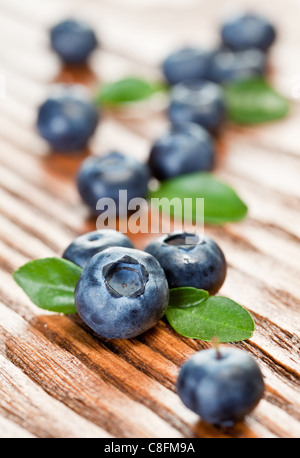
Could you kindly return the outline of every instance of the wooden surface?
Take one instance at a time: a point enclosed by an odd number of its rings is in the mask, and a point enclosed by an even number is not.
[[[0,72],[6,80],[7,97],[0,101],[0,437],[151,437],[171,438],[194,437],[300,437],[300,391],[299,387],[300,325],[299,313],[300,219],[300,121],[299,90],[300,62],[298,58],[300,38],[299,24],[300,2],[296,0],[240,1],[235,2],[187,0],[47,0],[0,0]],[[211,345],[179,337],[164,321],[138,339],[107,341],[92,334],[76,316],[67,317],[43,312],[32,304],[12,280],[12,272],[30,259],[59,256],[75,236],[96,228],[78,196],[74,183],[74,176],[79,165],[88,152],[77,157],[64,157],[50,152],[35,130],[37,108],[47,95],[54,81],[84,82],[92,88],[99,82],[114,80],[129,74],[145,76],[151,80],[160,76],[158,64],[168,52],[183,44],[213,45],[218,41],[217,28],[220,19],[231,7],[247,5],[272,17],[278,28],[279,36],[270,56],[270,78],[276,88],[292,100],[291,114],[283,121],[254,128],[226,127],[221,139],[216,174],[234,186],[249,206],[249,216],[245,221],[220,228],[206,227],[206,233],[216,239],[223,249],[229,264],[227,279],[220,293],[240,302],[252,313],[256,323],[256,330],[252,339],[235,345],[253,354],[263,371],[267,387],[264,399],[247,419],[232,429],[221,431],[205,423],[184,407],[175,391],[174,385],[180,365],[196,351]],[[105,113],[91,145],[91,151],[100,154],[110,148],[117,148],[145,160],[151,143],[167,126],[166,114],[155,107],[143,106],[129,113]],[[48,27],[58,20],[72,15],[83,17],[93,24],[101,38],[102,48],[93,55],[91,67],[76,72],[63,68],[48,46]],[[136,247],[143,248],[149,239],[144,236],[133,236]]]

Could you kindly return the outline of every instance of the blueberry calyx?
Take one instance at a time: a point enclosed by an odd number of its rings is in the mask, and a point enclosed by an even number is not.
[[[107,265],[103,269],[103,275],[108,292],[114,297],[126,297],[135,298],[142,295],[145,291],[145,286],[148,281],[149,277],[148,273],[145,267],[129,256],[126,256],[118,261]]]
[[[169,236],[164,240],[164,244],[169,245],[171,245],[180,249],[188,251],[191,250],[200,243],[206,243],[203,241],[201,242],[199,235],[190,233],[181,233],[177,234],[173,234]]]

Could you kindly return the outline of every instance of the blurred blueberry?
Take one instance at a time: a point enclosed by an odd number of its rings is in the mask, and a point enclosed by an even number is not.
[[[206,77],[212,53],[209,51],[198,48],[188,47],[184,47],[170,54],[164,61],[162,65],[163,72],[167,81],[168,81],[170,85],[173,85],[186,80],[194,80],[205,79]]]
[[[234,348],[222,347],[218,352],[214,349],[204,350],[197,352],[182,365],[177,381],[177,391],[183,403],[205,421],[216,426],[231,427],[237,422],[243,420],[257,405],[263,396],[265,387],[263,377],[260,369],[254,358],[245,351]]]
[[[202,126],[212,133],[217,133],[220,129],[225,119],[225,103],[223,91],[220,85],[210,81],[203,80],[201,81],[187,81],[174,85],[171,91],[169,108],[168,112],[170,120],[173,124],[178,125],[185,123],[195,123]]]
[[[146,198],[148,191],[148,184],[150,177],[150,172],[147,165],[130,156],[125,155],[119,152],[113,151],[104,156],[90,157],[83,161],[77,176],[77,181],[79,193],[84,201],[95,214],[100,213],[96,209],[98,200],[102,198],[109,198],[113,200],[116,206],[117,215],[119,208],[119,190],[127,191],[127,201],[123,205],[127,205],[130,200],[134,198]]]
[[[154,142],[150,153],[149,164],[153,176],[159,180],[170,178],[184,174],[200,171],[209,171],[213,169],[215,161],[215,147],[214,142],[210,134],[202,127],[196,124],[189,123],[171,127],[169,131],[160,138]]]
[[[50,145],[54,150],[62,152],[75,152],[85,149],[91,137],[95,132],[99,119],[99,111],[90,99],[85,89],[79,85],[69,86],[59,85],[53,92],[51,96],[40,106],[38,113],[37,126],[40,134]]]
[[[61,22],[51,29],[51,44],[53,49],[65,63],[72,64],[81,64],[86,62],[90,55],[96,48],[99,45],[95,33],[89,25],[80,20],[69,19]]]
[[[257,49],[252,49],[243,51],[233,52],[229,50],[223,50],[216,52],[211,61],[209,74],[209,78],[213,81],[220,84],[236,81],[256,76],[263,76],[266,70],[266,57],[264,53]]]
[[[250,13],[241,13],[243,14],[238,14],[227,20],[221,27],[221,34],[223,42],[226,46],[234,51],[238,51],[255,48],[261,49],[263,51],[267,51],[274,41],[276,37],[276,32],[274,27],[270,21],[259,15]]]

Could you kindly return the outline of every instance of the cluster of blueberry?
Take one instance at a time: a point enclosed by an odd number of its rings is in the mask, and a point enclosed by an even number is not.
[[[275,29],[271,23],[263,17],[248,13],[243,13],[231,18],[221,26],[221,46],[215,50],[206,50],[190,47],[181,49],[173,53],[164,61],[163,66],[164,75],[172,87],[169,111],[169,116],[172,123],[194,122],[203,126],[212,133],[218,133],[221,127],[226,114],[225,104],[221,86],[227,83],[252,77],[265,75],[267,67],[266,53],[276,38]]]
[[[119,152],[111,152],[101,157],[95,156],[85,160],[78,174],[78,188],[80,196],[93,213],[97,213],[96,206],[99,199],[108,197],[114,199],[118,210],[118,189],[127,190],[128,201],[135,197],[146,198],[148,190],[148,183],[151,176],[161,181],[173,177],[198,171],[212,171],[215,165],[215,150],[214,135],[218,133],[226,117],[226,110],[222,84],[254,75],[263,75],[266,70],[266,53],[276,37],[275,29],[269,21],[257,15],[247,13],[235,17],[225,22],[221,28],[222,45],[216,50],[205,50],[191,47],[178,50],[167,57],[162,65],[163,73],[171,88],[168,114],[171,126],[168,132],[154,142],[151,148],[148,163],[144,164]],[[62,152],[76,152],[85,148],[95,131],[101,115],[98,107],[92,102],[86,89],[77,85],[66,86],[61,84],[53,92],[50,98],[43,103],[39,110],[37,124],[41,136],[46,139],[54,150]],[[85,23],[75,20],[65,20],[51,30],[51,46],[64,62],[75,65],[85,63],[98,45],[98,40],[93,30]]]
[[[130,240],[126,235],[114,230],[104,229],[82,235],[75,239],[63,254],[64,258],[78,265],[84,269],[76,288],[75,299],[77,311],[85,323],[98,334],[106,338],[133,338],[153,327],[164,314],[168,305],[170,288],[185,287],[191,287],[207,290],[210,294],[214,294],[221,288],[226,276],[226,261],[223,253],[219,246],[211,239],[206,236],[202,239],[192,234],[178,232],[160,237],[149,244],[144,251],[136,250]],[[186,237],[190,237],[190,244],[186,244]]]
[[[111,197],[117,202],[119,189],[127,190],[129,200],[135,197],[146,197],[151,175],[160,180],[191,172],[212,170],[215,162],[213,135],[219,131],[225,117],[225,104],[221,84],[247,76],[264,74],[266,64],[266,52],[275,38],[275,30],[269,22],[258,16],[246,14],[224,23],[221,33],[223,44],[221,48],[213,52],[190,48],[179,50],[168,57],[163,64],[164,75],[172,87],[169,111],[169,116],[172,126],[169,132],[153,144],[147,165],[113,151],[105,156],[88,158],[81,166],[78,176],[78,189],[83,200],[94,211],[100,197]],[[213,295],[220,289],[226,277],[226,260],[219,246],[209,238],[194,238],[194,244],[186,245],[184,241],[188,234],[176,233],[164,236],[150,243],[145,251],[137,250],[125,235],[115,231],[94,231],[76,239],[64,252],[63,257],[83,268],[75,293],[76,308],[80,317],[94,332],[106,338],[133,338],[154,326],[165,313],[169,299],[169,289],[183,286],[204,289]],[[178,393],[184,403],[208,422],[224,426],[231,426],[250,412],[263,396],[264,384],[262,375],[256,363],[247,353],[231,348],[198,352],[182,366],[177,383]],[[59,88],[40,108],[38,118],[38,129],[54,150],[70,152],[84,149],[96,128],[101,115],[82,88],[72,86]],[[53,28],[51,38],[53,48],[66,63],[76,64],[85,62],[98,43],[94,32],[84,23],[68,20]]]
[[[80,266],[83,270],[75,290],[76,309],[82,320],[97,334],[109,339],[122,338],[134,338],[154,326],[164,316],[169,300],[169,288],[188,286],[207,290],[214,295],[223,284],[226,274],[226,262],[223,252],[214,241],[206,237],[201,240],[193,235],[185,233],[175,233],[163,236],[151,242],[144,251],[135,249],[129,238],[125,235],[113,230],[100,230],[77,237],[67,248],[63,254],[64,258]],[[262,373],[253,358],[244,351],[230,348],[198,352],[184,364],[180,371],[177,382],[177,391],[184,404],[209,423],[225,427],[233,426],[236,422],[241,420],[254,409],[264,394],[264,383]],[[186,237],[193,237],[194,244],[185,245]]]
[[[173,126],[172,131],[154,145],[150,155],[150,165],[154,176],[160,179],[168,178],[193,171],[209,171],[213,169],[215,156],[213,137],[219,133],[226,118],[226,105],[222,85],[252,77],[265,75],[267,68],[267,52],[276,37],[275,29],[269,21],[259,15],[248,13],[243,13],[229,19],[221,27],[221,44],[217,49],[209,50],[196,47],[185,47],[174,52],[167,57],[162,65],[164,75],[171,88],[168,116]]]

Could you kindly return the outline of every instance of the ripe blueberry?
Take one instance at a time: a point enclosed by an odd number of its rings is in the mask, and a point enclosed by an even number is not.
[[[186,80],[198,80],[206,78],[210,60],[212,53],[203,49],[188,47],[184,47],[170,54],[163,62],[162,67],[164,75],[169,84],[173,85]]]
[[[203,128],[196,124],[191,123],[174,126],[164,135],[153,144],[148,162],[153,176],[159,180],[163,180],[169,178],[197,171],[209,171],[213,169],[215,161],[215,148],[213,140],[210,134]]]
[[[263,76],[266,70],[266,57],[264,53],[258,49],[251,49],[249,50],[233,52],[229,50],[221,50],[215,53],[213,58],[211,59],[209,73],[209,79],[220,84],[243,79],[254,76]]]
[[[95,50],[98,45],[97,37],[89,25],[82,21],[72,19],[68,19],[61,22],[52,28],[50,36],[51,38],[51,44],[53,49],[65,63],[72,64],[81,64],[86,62],[91,53]]]
[[[165,272],[170,289],[180,287],[192,287],[208,291],[211,295],[215,294],[221,287],[225,281],[227,266],[225,258],[223,253],[219,246],[211,238],[205,237],[202,240],[198,235],[179,232],[176,232],[170,235],[165,235],[153,241],[146,247],[145,251],[153,255],[160,263]]]
[[[150,177],[150,172],[147,165],[140,162],[134,158],[117,152],[111,152],[106,155],[99,157],[91,157],[86,159],[81,166],[77,178],[78,190],[83,200],[96,215],[98,213],[96,209],[98,200],[102,198],[108,198],[112,199],[116,207],[116,215],[119,211],[119,191],[123,190],[127,192],[127,203],[134,198],[145,198],[148,191],[148,184]]]
[[[226,427],[231,427],[238,421],[240,421],[255,408],[263,396],[264,392],[264,383],[261,371],[255,360],[246,352],[235,348],[223,347],[217,353],[215,349],[204,350],[196,353],[181,367],[177,381],[177,390],[181,399],[186,406],[197,414],[205,421],[211,424]]]
[[[173,124],[180,124],[190,122],[198,124],[202,126],[211,132],[216,133],[218,132],[225,118],[225,102],[222,87],[213,82],[204,80],[200,81],[187,81],[174,85],[171,91],[170,99],[170,103],[168,111],[169,117]]]
[[[169,297],[168,283],[161,267],[157,260],[149,254],[134,249],[118,247],[113,247],[105,250],[93,256],[83,271],[76,287],[75,300],[78,313],[82,320],[97,334],[108,339],[118,339],[133,338],[150,329],[162,318],[168,305]]]
[[[62,257],[74,263],[83,268],[86,266],[91,257],[107,248],[118,246],[132,248],[134,248],[133,244],[126,235],[114,230],[106,229],[101,230],[96,230],[80,236],[75,239],[65,250]]]
[[[37,124],[38,129],[41,135],[50,145],[55,150],[61,152],[74,152],[82,150],[87,146],[89,140],[95,131],[99,120],[99,113],[97,109],[90,100],[84,88],[78,85],[70,86],[59,85],[48,99],[39,108]]]
[[[265,18],[255,14],[249,13],[241,13],[243,14],[238,14],[226,21],[221,28],[221,34],[223,42],[226,46],[234,51],[237,51],[255,48],[261,49],[263,51],[267,51],[274,41],[276,37],[276,32],[273,25]]]

